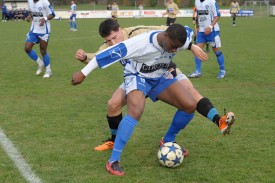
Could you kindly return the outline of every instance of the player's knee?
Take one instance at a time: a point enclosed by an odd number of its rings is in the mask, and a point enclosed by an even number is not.
[[[120,110],[121,108],[121,103],[117,101],[119,100],[115,100],[111,98],[108,102],[107,104],[108,106],[108,111],[112,113],[114,113]]]
[[[191,99],[187,101],[186,100],[184,105],[181,105],[180,110],[184,111],[188,113],[194,113],[196,109],[197,105],[197,103],[195,99],[193,98]]]
[[[138,121],[139,121],[144,111],[144,108],[132,107],[129,108],[129,105],[128,108],[128,114]]]
[[[24,50],[27,54],[28,53],[33,49],[29,47],[25,47]]]

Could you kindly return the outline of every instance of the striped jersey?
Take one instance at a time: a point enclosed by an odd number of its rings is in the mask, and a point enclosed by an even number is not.
[[[76,13],[76,4],[72,4],[71,7],[71,15],[77,14]]]
[[[95,58],[94,58],[100,68],[105,68],[119,61],[124,65],[124,75],[129,75],[133,74],[138,75],[145,78],[157,78],[163,75],[167,70],[172,59],[177,53],[169,53],[163,50],[163,48],[159,45],[157,40],[157,36],[160,31],[150,31],[152,32],[147,32],[124,41],[108,48],[97,54]],[[177,50],[177,52],[188,48],[188,46],[192,40],[193,30],[187,27],[186,26],[187,35],[187,39],[185,43],[182,47]],[[88,65],[82,69],[82,73],[87,76],[91,71]]]
[[[206,28],[210,26],[215,17],[220,16],[219,8],[218,5],[215,0],[205,0],[202,2],[199,0],[195,0],[195,4],[197,12],[198,21],[199,27],[199,32],[204,32]],[[220,29],[218,24],[217,22],[214,26],[214,30],[217,31],[221,30]]]
[[[28,0],[28,4],[33,20],[32,19],[32,24],[30,30],[35,33],[47,34],[50,33],[50,21],[48,20],[44,22],[46,23],[42,26],[39,25],[39,20],[44,17],[46,17],[50,14],[54,16],[55,16],[54,10],[53,9],[48,0],[39,0],[36,2],[35,2],[32,0]]]

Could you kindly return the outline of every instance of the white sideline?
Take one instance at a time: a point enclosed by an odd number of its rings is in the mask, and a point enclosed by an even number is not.
[[[0,143],[7,154],[15,164],[18,169],[23,177],[29,182],[32,183],[40,183],[42,182],[40,178],[36,176],[34,172],[31,169],[28,163],[26,162],[18,151],[13,144],[7,137],[1,128],[0,129]]]

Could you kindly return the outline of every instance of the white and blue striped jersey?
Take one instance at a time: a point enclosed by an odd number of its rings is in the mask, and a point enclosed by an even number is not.
[[[28,0],[28,6],[33,18],[32,23],[30,30],[34,33],[45,34],[49,34],[50,32],[50,22],[47,20],[43,26],[40,26],[39,24],[39,20],[44,17],[46,17],[50,14],[52,14],[54,17],[55,15],[54,11],[50,4],[48,0],[38,0],[36,3],[32,0]]]
[[[71,7],[71,15],[77,14],[76,13],[76,4],[72,4]]]
[[[97,61],[99,68],[105,68],[116,62],[120,61],[124,68],[124,76],[130,75],[134,74],[146,78],[157,78],[163,75],[168,69],[169,64],[176,53],[169,53],[163,50],[163,48],[159,45],[157,40],[157,36],[160,31],[153,31],[141,34],[108,48],[97,54],[89,64],[81,70],[86,77],[92,70],[90,65],[93,61]],[[185,43],[182,47],[177,50],[177,52],[184,49],[187,49],[189,45],[192,40],[193,30],[185,26],[187,33],[187,39]]]
[[[204,32],[206,28],[210,26],[212,21],[214,20],[214,17],[220,16],[219,8],[217,2],[214,0],[205,0],[202,2],[199,0],[195,0],[195,5],[197,10],[198,22],[199,28],[199,32]],[[217,31],[221,30],[220,29],[218,24],[217,22],[214,26],[214,30]]]

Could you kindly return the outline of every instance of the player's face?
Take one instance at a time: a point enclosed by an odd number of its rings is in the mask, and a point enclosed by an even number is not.
[[[124,41],[123,38],[123,33],[121,29],[120,27],[118,31],[111,31],[111,34],[108,36],[104,37],[104,40],[105,38],[107,44],[111,46],[121,42]]]
[[[172,40],[168,37],[166,37],[163,41],[163,42],[162,46],[165,51],[169,53],[174,53],[178,50],[177,49],[183,46],[183,44],[177,40],[175,41],[176,40]]]

